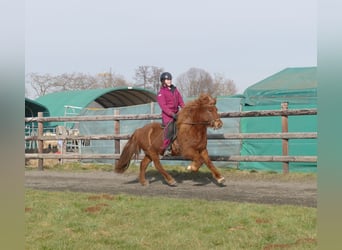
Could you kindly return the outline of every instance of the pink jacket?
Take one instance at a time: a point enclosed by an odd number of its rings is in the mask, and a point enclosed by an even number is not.
[[[157,99],[159,105],[162,111],[162,120],[164,125],[166,125],[171,121],[173,120],[173,115],[177,113],[179,111],[179,107],[184,107],[184,102],[182,97],[177,88],[173,85],[171,85],[171,89],[170,90],[167,86],[161,88],[158,94]]]

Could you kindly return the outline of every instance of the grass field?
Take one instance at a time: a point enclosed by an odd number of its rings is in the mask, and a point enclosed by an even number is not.
[[[116,195],[41,191],[27,189],[25,198],[26,249],[190,249],[317,249],[317,232],[316,217],[317,209],[293,206],[285,206],[263,205],[217,201],[209,201],[190,199],[179,199],[130,196],[130,195]]]
[[[221,201],[207,201],[195,199],[179,199],[135,196],[122,194],[117,195],[63,192],[51,192],[26,189],[25,202],[26,249],[156,249],[236,249],[317,249],[317,209],[295,206],[262,205],[249,203],[237,203]],[[317,175],[313,174],[292,173],[285,175],[272,172],[256,172],[242,171],[229,169],[220,169],[223,175],[229,175],[231,179],[242,179],[288,181],[316,181]],[[45,171],[113,171],[111,165],[69,163],[64,165],[54,164],[45,166]],[[166,166],[167,172],[180,172],[185,171],[184,167],[174,166]],[[138,173],[138,166],[133,165],[128,169],[128,173]],[[27,165],[24,170],[29,171],[37,168]],[[159,175],[154,168],[148,168],[151,173]],[[206,173],[209,169],[201,168],[200,172]]]

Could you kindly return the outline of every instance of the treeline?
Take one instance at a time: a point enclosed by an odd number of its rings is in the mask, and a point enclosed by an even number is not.
[[[50,93],[62,91],[117,87],[132,86],[143,88],[158,92],[160,85],[159,76],[165,69],[155,66],[139,66],[135,71],[134,78],[135,82],[129,82],[121,75],[111,71],[94,75],[79,73],[66,73],[59,75],[46,74],[28,73],[26,77],[25,88],[25,94],[27,97],[32,90],[34,98]],[[185,97],[197,96],[201,93],[205,92],[215,96],[236,94],[237,90],[233,80],[227,79],[222,74],[216,74],[212,75],[203,69],[197,68],[191,68],[178,76],[173,75],[173,82]]]

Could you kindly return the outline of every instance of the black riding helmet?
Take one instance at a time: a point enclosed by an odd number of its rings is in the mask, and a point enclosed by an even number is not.
[[[172,76],[171,73],[167,72],[163,72],[160,76],[160,81],[163,82],[163,80],[167,79],[172,80]]]

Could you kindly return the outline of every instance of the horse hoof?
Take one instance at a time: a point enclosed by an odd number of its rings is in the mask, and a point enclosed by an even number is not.
[[[172,180],[167,183],[172,187],[173,187],[177,186],[177,182],[174,180]]]
[[[223,184],[225,182],[225,178],[224,177],[220,177],[222,178],[217,179],[217,181],[219,184]]]
[[[143,181],[145,182],[140,182],[142,186],[148,186],[149,184],[149,182],[147,181]]]

